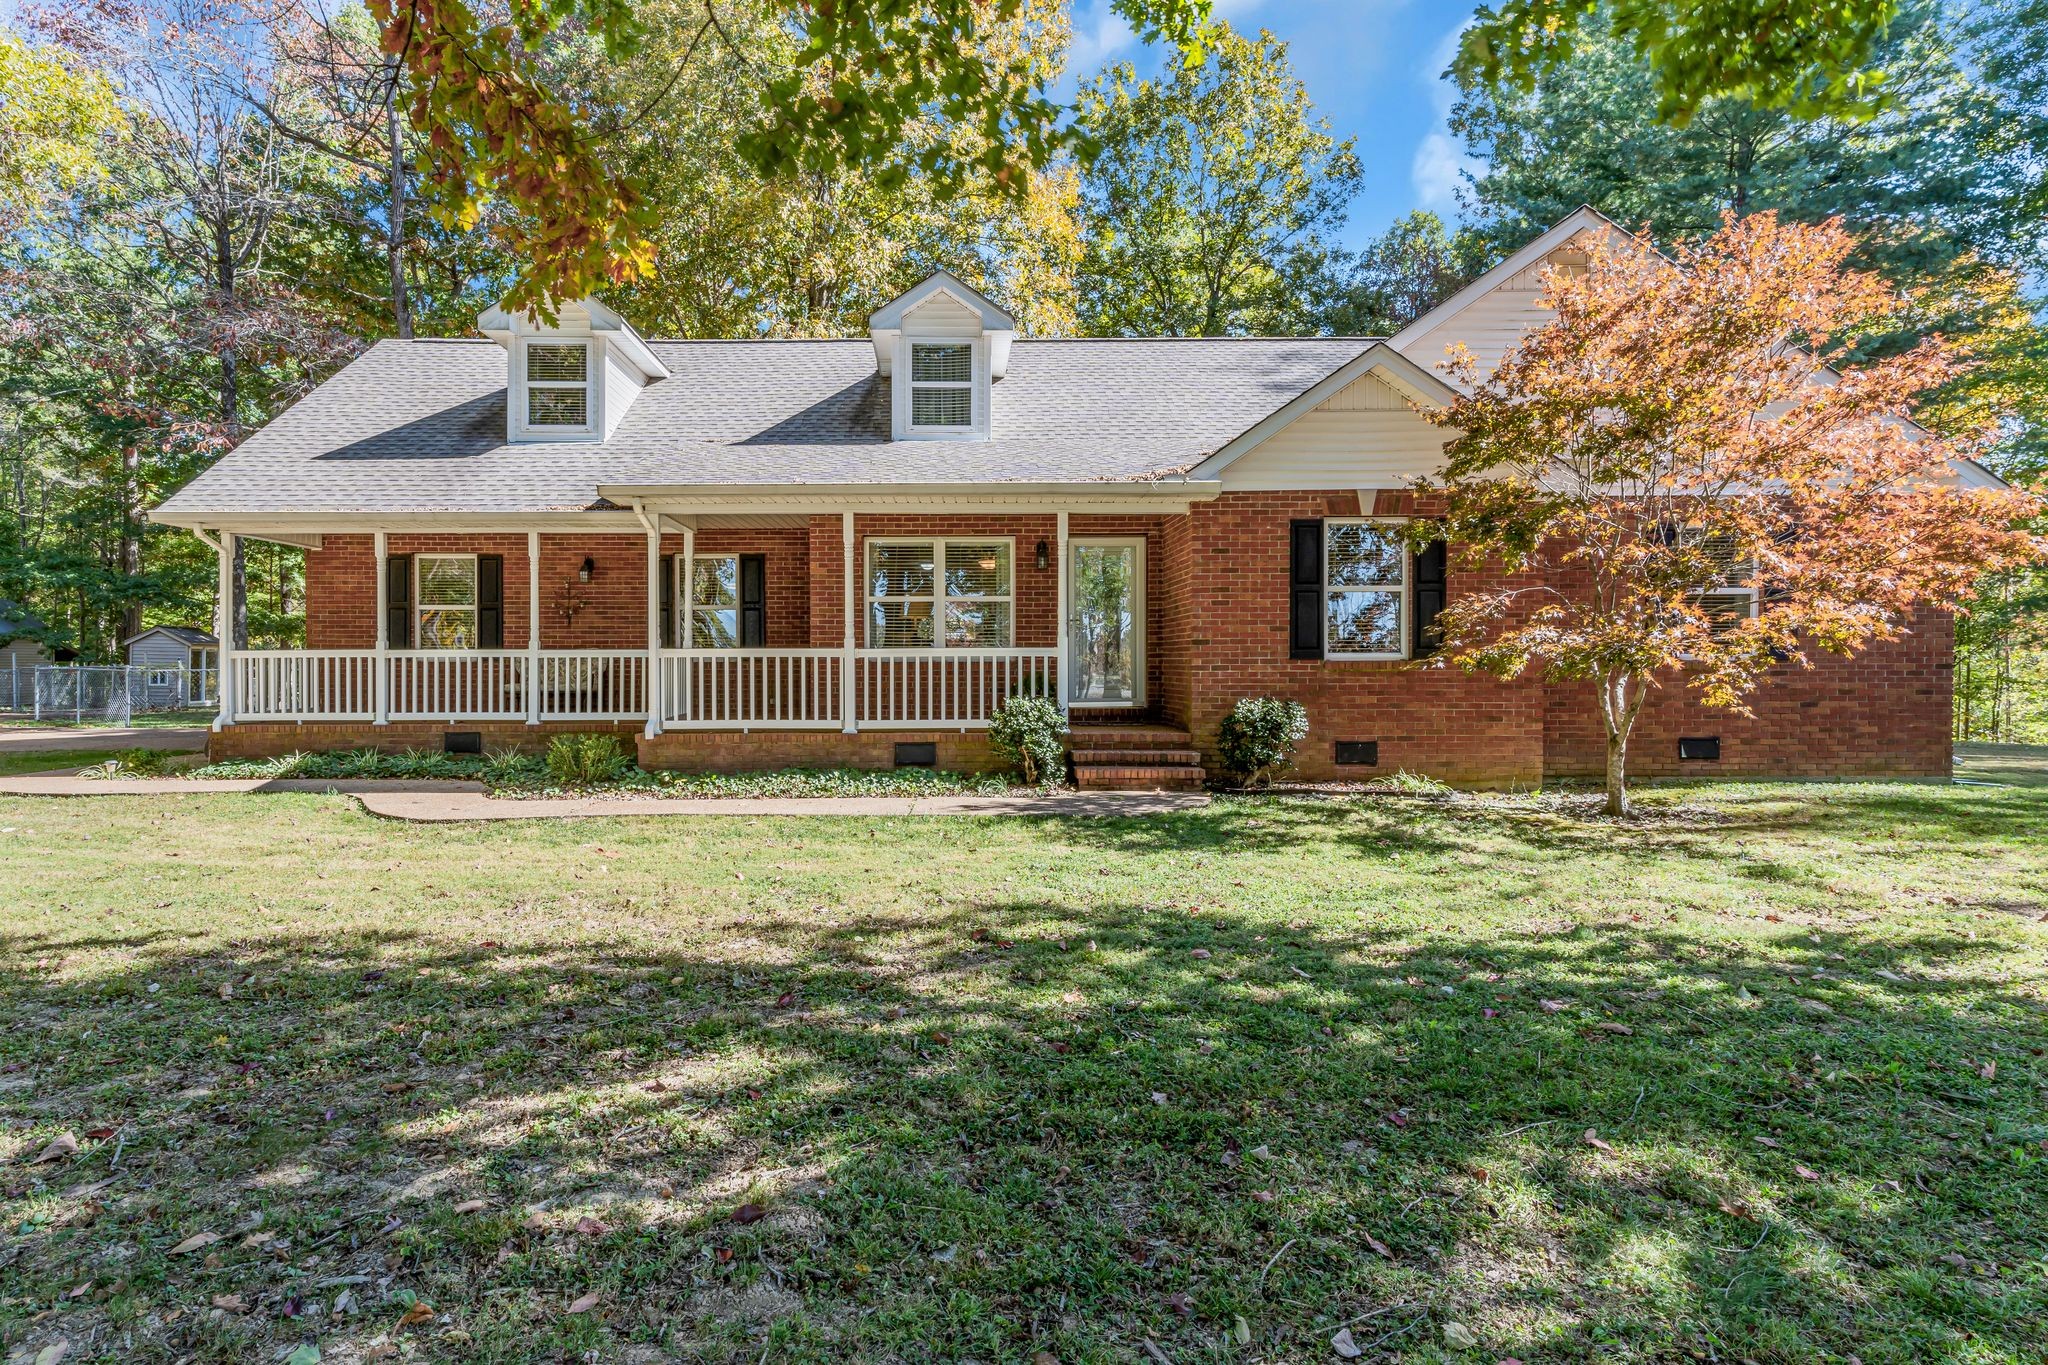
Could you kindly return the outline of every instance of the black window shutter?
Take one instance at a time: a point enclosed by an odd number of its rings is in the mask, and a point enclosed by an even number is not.
[[[410,649],[412,645],[412,557],[408,555],[388,555],[384,567],[386,578],[386,625],[387,647],[393,649]]]
[[[499,649],[504,647],[503,555],[478,555],[478,648]]]
[[[740,644],[745,648],[764,648],[766,632],[765,575],[765,556],[760,554],[739,555]]]
[[[686,642],[679,644],[675,628],[675,613],[676,603],[674,566],[675,555],[662,555],[659,560],[660,592],[660,639],[666,648],[682,647]]]
[[[1446,602],[1447,546],[1444,540],[1434,540],[1414,553],[1412,562],[1413,584],[1413,619],[1412,658],[1425,658],[1435,654],[1441,646],[1441,639],[1436,629],[1437,619]]]
[[[1290,657],[1296,659],[1320,659],[1324,657],[1324,613],[1322,601],[1323,557],[1323,522],[1318,519],[1299,519],[1291,522],[1290,585]]]

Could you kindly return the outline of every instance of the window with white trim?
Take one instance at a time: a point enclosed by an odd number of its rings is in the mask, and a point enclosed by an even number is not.
[[[145,682],[149,688],[167,688],[177,685],[177,670],[172,668],[153,668],[147,672]]]
[[[1325,523],[1323,593],[1325,659],[1395,660],[1407,657],[1409,549],[1397,529],[1389,524],[1362,519],[1330,519]]]
[[[910,349],[910,424],[913,429],[966,430],[974,425],[975,347],[969,342],[912,342]]]
[[[688,597],[690,608],[690,636],[688,647],[696,649],[738,648],[741,640],[739,562],[737,554],[694,557]]]
[[[1715,587],[1695,593],[1701,612],[1709,619],[1711,631],[1718,635],[1733,629],[1742,621],[1758,615],[1760,600],[1755,584],[1756,576],[1754,563],[1741,557],[1740,545],[1734,536],[1686,526],[1678,532],[1682,544],[1698,549],[1723,575]]]
[[[535,429],[583,430],[590,426],[590,343],[580,340],[526,341],[525,346],[525,425]]]
[[[1014,545],[1009,539],[968,538],[933,540],[872,540],[868,542],[867,645],[871,648],[1007,648],[1012,646],[1014,595]]]
[[[417,649],[472,649],[478,646],[478,563],[476,555],[440,555],[422,554],[415,556],[415,640]]]

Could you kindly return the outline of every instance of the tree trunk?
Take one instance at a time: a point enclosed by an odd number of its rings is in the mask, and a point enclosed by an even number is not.
[[[1611,730],[1607,736],[1606,759],[1606,812],[1613,816],[1625,816],[1630,813],[1629,799],[1625,782],[1627,734]]]
[[[1621,817],[1630,814],[1631,809],[1625,774],[1628,741],[1636,718],[1646,694],[1641,679],[1629,674],[1610,674],[1600,678],[1600,708],[1606,740],[1606,812],[1611,816]]]
[[[397,107],[398,83],[397,58],[387,60],[386,116],[389,160],[389,195],[387,252],[395,333],[401,339],[412,339],[413,333],[405,277],[405,257],[404,238],[407,203],[407,190],[401,121]]]

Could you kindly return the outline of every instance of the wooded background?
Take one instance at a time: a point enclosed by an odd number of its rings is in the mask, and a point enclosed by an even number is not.
[[[1599,11],[1533,79],[1461,63],[1451,129],[1474,159],[1455,231],[1427,211],[1407,215],[1360,252],[1339,246],[1361,175],[1360,150],[1321,119],[1279,36],[1217,29],[1194,63],[1152,77],[1125,63],[1085,75],[1066,124],[1078,136],[1052,154],[990,169],[984,126],[911,110],[889,155],[763,168],[758,142],[788,104],[775,75],[799,65],[806,36],[781,0],[648,0],[634,9],[645,38],[626,54],[572,21],[533,45],[548,97],[578,118],[602,167],[637,189],[652,268],[604,292],[647,336],[859,336],[869,311],[939,266],[1000,298],[1029,335],[1389,334],[1583,202],[1667,241],[1712,230],[1724,211],[1841,219],[1859,237],[1859,263],[1910,290],[1915,307],[1863,347],[1879,356],[1934,330],[1966,341],[1979,365],[1923,414],[1941,430],[1997,422],[1999,472],[2023,484],[2048,476],[2048,279],[2048,3],[2036,0],[1908,5],[1884,28],[1871,60],[1884,73],[1883,98],[1845,109],[1739,93],[1707,94],[1674,116],[1663,71]],[[186,533],[148,524],[143,512],[379,337],[459,335],[522,279],[520,208],[451,184],[372,11],[280,0],[137,0],[23,12],[0,35],[0,462],[0,611],[40,618],[45,641],[102,660],[144,624],[208,622],[214,587],[212,554]],[[2000,575],[1958,629],[1958,736],[2048,743],[2048,576]],[[1020,0],[974,33],[977,57],[1048,84],[1067,64],[1070,19],[1062,0]],[[259,541],[246,550],[251,643],[285,647],[302,638],[299,554]]]

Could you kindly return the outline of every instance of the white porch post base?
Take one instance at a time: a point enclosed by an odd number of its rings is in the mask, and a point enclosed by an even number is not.
[[[1068,602],[1069,582],[1069,513],[1060,510],[1057,514],[1056,539],[1057,544],[1056,591],[1057,612],[1056,659],[1054,669],[1054,680],[1058,704],[1063,714],[1070,714],[1071,702],[1067,680],[1069,671],[1068,664],[1070,607]]]
[[[647,533],[647,632],[646,721],[643,733],[650,740],[662,732],[664,711],[661,671],[662,666],[660,626],[661,602],[659,515]]]
[[[841,716],[843,733],[854,734],[859,729],[856,711],[856,681],[855,616],[856,610],[855,517],[852,511],[842,513],[842,539],[844,574],[844,624],[841,669]]]
[[[541,706],[540,575],[540,532],[529,530],[527,538],[528,576],[528,632],[526,670],[527,725],[536,726],[540,723]]]
[[[390,671],[389,667],[388,534],[380,530],[373,534],[373,553],[376,588],[375,633],[373,668],[374,710],[373,723],[380,726],[389,724]]]

